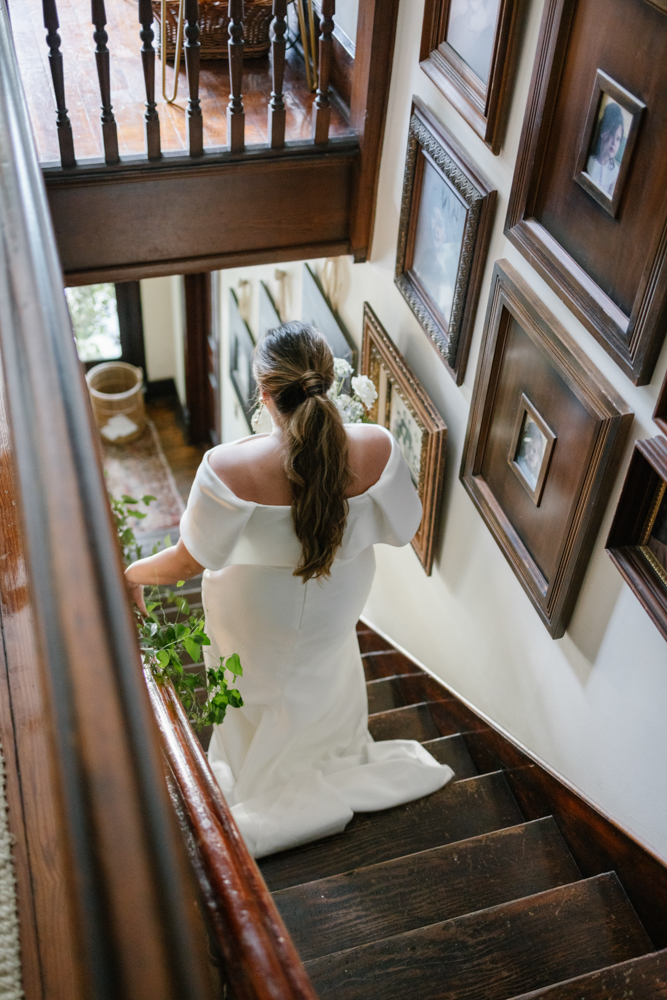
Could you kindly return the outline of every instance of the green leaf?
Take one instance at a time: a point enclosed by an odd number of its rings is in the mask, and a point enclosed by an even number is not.
[[[185,585],[185,581],[183,580],[179,580],[176,585],[178,589],[184,586]]]
[[[160,666],[164,668],[168,665],[170,660],[170,656],[168,651],[163,649],[158,651],[157,655],[157,659]]]
[[[121,500],[126,504],[130,504],[134,505],[139,503],[139,501],[125,494],[123,494]]]
[[[145,495],[142,497],[142,501],[145,505],[149,505],[152,502],[157,501],[157,497],[156,497],[152,495]]]
[[[239,708],[243,706],[243,701],[242,697],[240,693],[237,689],[230,689],[228,693],[229,695],[229,703],[232,707]]]
[[[143,519],[147,517],[147,513],[142,512],[138,511],[132,511],[132,516],[138,519]]]
[[[187,652],[195,663],[199,661],[201,650],[200,644],[189,636],[184,639],[184,645]]]
[[[165,538],[163,543],[165,548],[171,547],[172,545],[170,535],[167,535]]]
[[[235,677],[238,676],[242,676],[243,671],[238,654],[234,652],[227,660],[225,665]]]

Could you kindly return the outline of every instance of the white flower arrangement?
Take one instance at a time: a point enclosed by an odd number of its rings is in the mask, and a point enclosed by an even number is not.
[[[346,360],[339,358],[334,358],[334,382],[328,394],[339,410],[344,423],[363,423],[366,415],[365,411],[370,409],[377,398],[377,391],[371,379],[366,376],[356,376],[351,379],[352,396],[342,391],[343,385],[348,377],[352,375],[353,369]]]

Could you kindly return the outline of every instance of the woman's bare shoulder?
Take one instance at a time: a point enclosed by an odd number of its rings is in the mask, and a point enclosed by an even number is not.
[[[349,450],[349,461],[355,480],[349,495],[353,496],[366,491],[378,481],[384,470],[390,457],[392,448],[392,439],[390,434],[380,426],[372,424],[346,425]]]
[[[274,437],[270,435],[257,435],[218,446],[209,453],[208,460],[213,472],[235,495],[244,500],[272,504],[289,503],[288,484],[282,465],[282,459]]]

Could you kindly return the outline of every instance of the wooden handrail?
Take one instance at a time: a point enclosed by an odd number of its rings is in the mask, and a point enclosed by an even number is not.
[[[203,923],[194,904],[195,890],[184,845],[165,786],[159,738],[145,685],[84,384],[72,335],[46,196],[15,58],[5,0],[0,0],[0,345],[3,386],[11,428],[10,449],[20,501],[21,533],[28,553],[26,598],[32,610],[40,676],[31,675],[43,690],[44,715],[32,722],[50,735],[52,753],[41,765],[53,771],[54,797],[60,804],[56,841],[69,860],[66,880],[52,896],[67,898],[68,907],[53,908],[51,919],[58,922],[72,912],[75,966],[83,984],[61,983],[47,995],[102,1000],[208,1000],[214,994]]]
[[[161,736],[164,751],[187,817],[203,874],[202,888],[211,924],[224,960],[226,974],[235,996],[241,1000],[316,1000],[316,996],[266,885],[239,832],[206,758],[171,684],[157,685],[149,668],[145,667],[145,677]]]

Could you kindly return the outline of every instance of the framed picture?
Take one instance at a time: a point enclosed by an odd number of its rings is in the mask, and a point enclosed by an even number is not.
[[[270,291],[265,282],[260,281],[259,290],[258,334],[258,342],[265,336],[268,331],[281,325],[282,321]]]
[[[625,402],[507,261],[498,261],[495,266],[461,470],[462,482],[552,637],[562,637],[568,625],[632,419]]]
[[[667,5],[638,0],[546,0],[541,31],[504,232],[636,385],[648,384],[664,338],[667,301],[667,158],[664,154],[664,137],[667,132],[667,61],[664,57],[664,40],[667,35]]]
[[[252,431],[251,419],[256,403],[256,385],[252,372],[252,353],[255,347],[255,343],[247,323],[240,314],[236,293],[230,288],[230,314],[229,361],[230,377],[240,404],[243,410],[250,430]]]
[[[332,349],[335,358],[344,358],[352,367],[353,371],[357,371],[358,353],[357,348],[340,319],[332,308],[316,276],[308,264],[304,264],[303,279],[302,312],[301,318],[303,322],[311,324],[324,335]]]
[[[653,419],[662,431],[667,433],[667,374],[661,388],[653,415]]]
[[[497,196],[449,134],[415,97],[410,124],[399,229],[395,282],[432,341],[458,385],[463,381]]]
[[[524,0],[426,0],[420,54],[421,67],[457,110],[496,155],[500,152],[510,103],[520,28],[526,5]]]
[[[638,131],[641,115],[646,106],[603,72],[598,69],[596,75],[581,143],[574,178],[612,217],[616,216]]]
[[[368,303],[364,307],[361,372],[372,379],[378,390],[378,397],[370,414],[370,419],[389,429],[396,439],[409,468],[423,506],[422,520],[412,545],[427,574],[431,574],[436,540],[440,521],[447,433],[446,425],[420,383],[396,348]]]
[[[659,436],[652,439],[640,441],[636,444],[606,544],[607,550],[624,578],[663,636],[667,640],[667,440]]]

